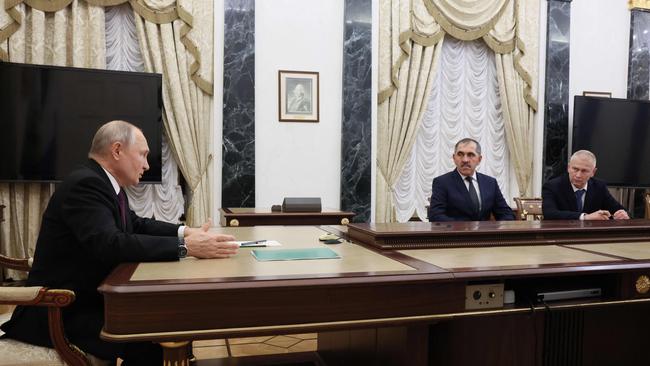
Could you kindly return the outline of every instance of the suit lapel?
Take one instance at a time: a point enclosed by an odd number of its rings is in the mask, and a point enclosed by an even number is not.
[[[565,199],[568,203],[571,208],[571,210],[576,212],[578,211],[578,207],[577,205],[575,191],[574,193],[568,174],[564,176],[566,177],[564,188],[565,186],[564,193]],[[586,204],[586,200],[585,198],[585,202]],[[584,206],[583,209],[584,211]]]
[[[587,189],[585,195],[583,208],[583,212],[588,213],[595,211],[596,211],[596,209],[592,209],[593,198],[595,193],[594,185],[591,178],[588,182],[587,185]]]
[[[119,203],[117,195],[114,190],[109,178],[104,170],[95,160],[89,159],[86,166],[88,167],[101,177],[105,183],[105,189],[112,194],[113,200],[114,205],[113,210],[114,217],[116,221],[117,226],[121,228],[124,232],[128,232],[128,229],[130,225],[128,217],[129,217],[128,213],[129,211],[128,196],[126,202],[126,208],[127,212],[126,227],[122,223],[121,216],[119,207]]]

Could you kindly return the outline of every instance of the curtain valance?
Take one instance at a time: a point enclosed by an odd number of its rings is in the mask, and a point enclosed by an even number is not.
[[[190,66],[189,71],[191,78],[201,90],[210,95],[213,93],[212,64],[212,19],[202,19],[207,13],[201,11],[205,6],[201,5],[202,0],[198,0],[198,5],[194,4],[192,0],[82,0],[90,5],[99,6],[115,6],[128,2],[136,13],[149,22],[156,24],[174,23],[177,19],[183,22],[180,30],[181,42],[194,59],[194,63]],[[22,4],[44,12],[57,12],[69,6],[74,0],[4,0],[4,9],[0,10],[0,43],[5,41],[18,30],[23,22],[23,18],[17,7]],[[8,55],[0,48],[0,60],[9,60]],[[207,49],[204,45],[209,45]]]
[[[386,0],[381,2],[382,13],[392,15],[387,19],[380,19],[380,65],[390,70],[390,73],[380,73],[378,103],[382,103],[391,96],[398,86],[398,74],[401,64],[409,57],[412,42],[426,47],[435,45],[446,33],[458,39],[468,41],[482,38],[494,52],[500,54],[515,53],[515,68],[520,76],[525,82],[523,93],[527,104],[536,112],[538,103],[532,93],[532,78],[531,73],[522,60],[526,54],[526,37],[530,31],[537,31],[526,27],[529,23],[523,19],[519,6],[519,0],[420,0],[410,1]],[[392,40],[390,45],[382,45],[382,40]],[[381,37],[382,32],[387,37]]]

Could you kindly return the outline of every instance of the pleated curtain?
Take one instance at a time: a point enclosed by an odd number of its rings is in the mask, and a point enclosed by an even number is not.
[[[499,87],[499,94],[508,150],[516,175],[519,195],[530,194],[532,172],[533,130],[532,123],[537,106],[533,91],[533,83],[537,75],[537,45],[539,0],[380,0],[378,125],[377,158],[378,173],[376,187],[376,222],[391,222],[397,220],[396,208],[396,186],[405,166],[409,162],[431,91],[431,81],[437,69],[441,42],[446,34],[463,41],[482,39],[495,54],[495,64]],[[419,202],[424,202],[427,197],[421,197]],[[422,57],[431,53],[430,59]]]

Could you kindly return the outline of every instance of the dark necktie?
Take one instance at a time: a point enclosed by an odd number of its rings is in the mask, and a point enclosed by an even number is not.
[[[471,201],[473,206],[473,210],[476,215],[478,215],[480,210],[480,202],[476,191],[474,186],[472,182],[472,177],[467,177],[465,178],[469,185],[469,193]]]
[[[124,189],[120,189],[120,191],[118,194],[118,200],[120,212],[120,214],[122,222],[124,228],[126,228],[126,195]]]
[[[583,201],[582,199],[586,191],[584,189],[580,189],[575,191],[576,202],[578,210],[578,212],[582,212],[583,210]]]

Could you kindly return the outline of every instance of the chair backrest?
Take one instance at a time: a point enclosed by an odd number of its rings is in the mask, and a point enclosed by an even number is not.
[[[516,203],[519,219],[524,220],[539,220],[543,219],[542,202],[542,198],[535,198],[515,197],[514,199]]]

